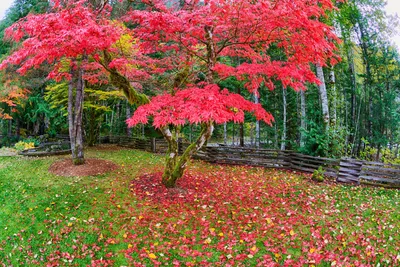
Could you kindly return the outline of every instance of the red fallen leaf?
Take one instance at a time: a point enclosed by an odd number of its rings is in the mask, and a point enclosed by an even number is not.
[[[110,260],[107,260],[101,259],[99,260],[93,260],[91,261],[91,265],[89,266],[94,267],[104,267],[113,266],[114,261]]]

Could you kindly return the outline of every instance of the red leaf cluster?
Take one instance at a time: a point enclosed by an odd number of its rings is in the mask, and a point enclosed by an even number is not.
[[[174,95],[166,94],[154,97],[150,103],[139,107],[131,118],[127,120],[128,126],[132,127],[140,123],[148,123],[148,117],[153,117],[153,125],[158,128],[171,124],[174,125],[183,125],[187,123],[194,124],[211,121],[219,124],[230,121],[238,123],[244,121],[244,111],[252,112],[258,120],[262,120],[268,124],[272,123],[273,119],[272,115],[264,110],[260,104],[255,104],[245,99],[238,94],[228,92],[226,89],[222,90],[216,85],[207,85],[203,88],[195,87],[177,91]]]
[[[94,11],[85,1],[70,1],[66,8],[56,3],[51,12],[37,15],[31,14],[6,29],[5,36],[13,41],[18,42],[23,38],[25,38],[20,46],[11,56],[7,58],[0,64],[0,68],[3,69],[9,64],[20,65],[18,72],[24,75],[30,68],[37,68],[42,64],[46,62],[50,64],[56,63],[53,71],[48,77],[58,79],[69,78],[69,74],[62,71],[68,61],[64,62],[60,62],[61,59],[78,58],[84,55],[93,55],[109,48],[118,40],[123,32],[123,28],[112,22],[108,19],[109,13],[105,10],[99,13]]]
[[[290,86],[296,89],[304,89],[304,82],[319,82],[310,68],[310,63],[325,65],[328,59],[332,65],[339,59],[334,53],[336,49],[335,44],[339,40],[333,33],[333,29],[320,21],[325,16],[325,12],[334,8],[330,0],[312,0],[308,1],[298,0],[286,0],[274,1],[270,0],[250,1],[209,0],[202,3],[196,0],[186,1],[180,6],[174,5],[169,1],[157,0],[146,0],[148,10],[136,10],[129,13],[125,19],[138,25],[133,31],[135,36],[141,41],[141,47],[145,53],[168,52],[165,60],[176,62],[185,62],[189,61],[193,64],[205,65],[221,77],[235,76],[240,80],[247,80],[246,87],[252,92],[256,91],[262,82],[266,83],[272,89],[274,80],[282,81],[285,87]],[[269,49],[279,49],[281,54],[278,58],[270,55]],[[223,59],[228,57],[238,60],[234,63]]]

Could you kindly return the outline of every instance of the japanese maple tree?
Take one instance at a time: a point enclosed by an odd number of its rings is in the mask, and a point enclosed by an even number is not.
[[[125,29],[121,23],[114,22],[110,18],[111,7],[104,0],[98,7],[85,0],[71,0],[65,1],[53,0],[52,8],[48,13],[35,15],[31,14],[15,23],[6,30],[6,37],[15,42],[21,42],[17,49],[1,63],[0,68],[4,69],[9,65],[19,65],[18,73],[25,75],[29,69],[41,67],[44,63],[54,66],[48,77],[57,81],[65,79],[69,81],[68,96],[68,111],[69,131],[73,162],[78,165],[84,163],[82,123],[83,101],[85,82],[97,83],[109,81],[106,75],[110,73],[111,77],[123,77],[116,69],[117,64],[112,65],[118,50],[114,46],[123,36]],[[135,101],[137,94],[132,95],[130,86],[122,88],[129,97],[131,101]]]
[[[139,107],[132,118],[128,120],[128,125],[133,126],[139,123],[147,123],[149,117],[153,117],[153,125],[161,130],[169,145],[163,179],[163,184],[168,187],[175,187],[177,179],[182,176],[189,158],[206,143],[212,134],[214,124],[230,121],[244,122],[244,111],[252,112],[259,119],[271,124],[274,118],[259,105],[246,100],[238,94],[230,93],[218,86],[219,81],[232,76],[245,82],[245,87],[252,93],[257,94],[257,90],[262,83],[273,90],[275,81],[280,81],[284,87],[291,87],[297,90],[305,89],[304,83],[308,82],[315,83],[319,82],[310,68],[310,63],[324,64],[328,59],[334,64],[336,60],[335,51],[335,43],[337,39],[330,27],[320,22],[326,11],[334,8],[330,0],[268,0],[250,1],[246,0],[234,1],[228,0],[182,1],[145,0],[146,9],[130,11],[124,20],[135,24],[133,31],[136,40],[140,40],[140,45],[143,53],[161,55],[159,63],[170,67],[163,67],[164,75],[169,76],[170,83],[165,83],[160,88],[164,93],[151,99],[150,103]],[[187,123],[201,124],[202,129],[197,141],[189,146],[180,158],[177,143],[180,127]],[[269,48],[280,49],[282,56],[280,60],[273,60],[269,54]],[[237,59],[238,64],[231,64],[231,59]]]

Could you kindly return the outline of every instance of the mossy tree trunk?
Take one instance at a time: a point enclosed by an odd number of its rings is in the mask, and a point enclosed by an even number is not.
[[[83,135],[82,122],[83,110],[84,90],[83,69],[79,68],[76,70],[71,70],[72,77],[69,83],[68,92],[68,112],[69,132],[73,164],[76,165],[80,165],[84,164],[84,156]]]
[[[175,127],[172,133],[169,127],[164,127],[162,130],[163,135],[168,143],[168,149],[166,157],[165,169],[162,178],[162,183],[168,188],[172,188],[176,187],[176,183],[178,179],[182,177],[189,161],[193,155],[205,145],[211,136],[214,129],[212,121],[207,123],[203,123],[200,134],[195,142],[194,142],[188,146],[181,156],[179,154],[179,127]]]

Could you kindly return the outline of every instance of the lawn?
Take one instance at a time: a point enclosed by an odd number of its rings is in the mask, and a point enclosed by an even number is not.
[[[9,157],[0,158],[0,261],[2,266],[211,266],[378,266],[400,266],[400,191],[377,188],[349,187],[329,183],[317,184],[311,181],[309,176],[286,171],[246,167],[212,165],[201,162],[193,162],[180,183],[180,189],[166,190],[160,186],[159,178],[163,160],[161,156],[134,150],[105,150],[96,148],[87,151],[86,156],[111,160],[121,167],[109,174],[89,177],[58,177],[47,172],[49,166],[60,158],[53,157],[36,159]]]

